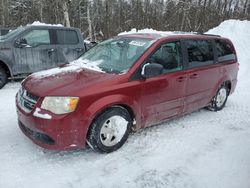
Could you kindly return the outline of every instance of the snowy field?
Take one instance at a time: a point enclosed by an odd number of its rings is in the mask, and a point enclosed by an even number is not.
[[[35,145],[22,134],[17,125],[17,119],[15,110],[14,97],[19,87],[20,83],[10,83],[0,90],[0,112],[1,116],[0,123],[0,188],[69,188],[123,187],[130,188],[149,188],[153,187],[176,188],[250,188],[250,182],[250,77],[248,71],[250,71],[250,22],[229,20],[209,32],[231,38],[235,45],[239,56],[240,68],[239,80],[235,93],[229,99],[225,109],[219,112],[213,112],[201,110],[158,126],[145,129],[130,136],[127,143],[119,150],[110,154],[98,154],[89,149],[77,151],[52,152],[42,149]]]

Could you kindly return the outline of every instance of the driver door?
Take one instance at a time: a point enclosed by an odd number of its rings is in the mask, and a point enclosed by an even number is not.
[[[29,73],[36,72],[42,70],[51,68],[56,66],[56,49],[55,45],[51,45],[51,42],[50,33],[48,29],[34,29],[36,30],[31,30],[20,37],[16,40],[17,44],[14,50],[15,66],[15,72],[18,72],[19,74],[24,73]]]
[[[178,40],[177,42],[171,42],[163,44],[146,62],[149,63],[157,63],[162,65],[164,69],[162,74],[154,77],[149,78],[143,81],[142,82],[142,111],[145,124],[147,126],[161,122],[171,117],[179,115],[183,112],[186,87],[187,82],[185,70],[183,70],[183,66],[181,44]]]

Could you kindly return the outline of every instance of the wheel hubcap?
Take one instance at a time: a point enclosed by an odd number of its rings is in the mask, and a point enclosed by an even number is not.
[[[113,116],[111,117],[105,121],[101,129],[100,133],[100,137],[102,144],[108,147],[113,146],[119,142],[120,142],[124,135],[127,129],[128,121],[122,117],[120,116]]]
[[[220,108],[224,103],[226,100],[227,96],[227,92],[226,88],[221,88],[218,93],[216,99],[217,108],[218,106]]]

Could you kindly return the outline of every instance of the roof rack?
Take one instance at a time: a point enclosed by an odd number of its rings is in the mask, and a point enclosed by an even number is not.
[[[211,36],[222,37],[220,35],[210,34],[205,33],[201,33],[197,32],[196,34],[198,35],[202,35]]]
[[[173,31],[173,33],[178,34],[191,34],[200,35],[211,36],[222,37],[220,35],[210,34],[198,32],[189,32],[177,31]]]
[[[179,31],[173,31],[173,33],[178,34],[197,34],[195,32],[191,32]]]

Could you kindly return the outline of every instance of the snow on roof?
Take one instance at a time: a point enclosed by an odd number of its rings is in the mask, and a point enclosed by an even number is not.
[[[188,32],[174,31],[158,31],[151,28],[150,29],[146,28],[147,29],[138,30],[134,28],[132,29],[130,30],[132,31],[125,31],[118,34],[118,36],[126,35],[139,34],[146,34],[159,35],[161,37],[173,35],[177,35],[190,34],[188,35],[192,34],[196,34],[192,32]]]
[[[35,26],[54,26],[63,27],[63,25],[61,24],[48,24],[37,21],[35,21],[31,24],[26,25],[28,26],[32,26],[30,25]]]

